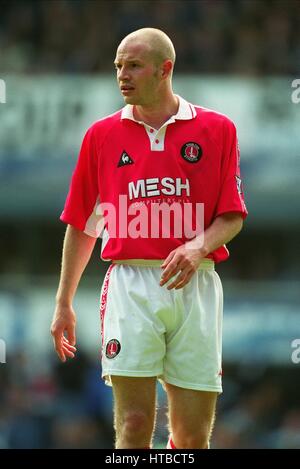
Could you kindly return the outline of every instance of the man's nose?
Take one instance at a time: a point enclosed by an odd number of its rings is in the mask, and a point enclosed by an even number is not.
[[[120,81],[128,79],[130,75],[129,76],[128,68],[122,67],[119,69],[119,73],[118,77]]]

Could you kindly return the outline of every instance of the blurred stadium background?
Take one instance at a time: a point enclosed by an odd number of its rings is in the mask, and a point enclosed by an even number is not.
[[[123,102],[116,86],[112,62],[117,45],[126,34],[140,27],[151,26],[165,30],[174,41],[177,57],[174,90],[192,102],[224,112],[236,122],[239,133],[246,200],[250,214],[243,231],[230,245],[231,260],[218,267],[225,289],[224,334],[224,392],[219,400],[217,420],[212,443],[212,448],[300,448],[300,365],[297,350],[292,348],[292,341],[300,338],[300,245],[300,104],[292,101],[292,81],[300,78],[300,2],[296,0],[278,1],[251,0],[235,1],[166,1],[109,1],[57,0],[25,1],[1,0],[0,5],[0,78],[6,83],[6,103],[0,103],[0,223],[1,237],[0,290],[0,336],[4,363],[0,363],[0,448],[113,448],[111,391],[100,380],[98,296],[107,265],[99,262],[99,245],[83,278],[75,302],[78,319],[78,357],[62,366],[54,353],[49,332],[59,274],[61,250],[65,227],[59,220],[69,182],[84,132],[93,121],[122,107]],[[159,403],[155,447],[164,447],[167,438],[165,393],[158,387]]]

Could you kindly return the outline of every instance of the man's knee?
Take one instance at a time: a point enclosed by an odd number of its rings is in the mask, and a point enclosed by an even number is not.
[[[132,434],[137,435],[150,433],[148,432],[152,430],[153,423],[151,417],[146,414],[145,412],[141,411],[129,411],[124,415],[122,424],[123,430],[127,435]]]
[[[173,431],[173,441],[177,449],[208,449],[209,445],[210,432],[205,429],[199,429],[195,432],[191,432],[182,428],[177,430]]]

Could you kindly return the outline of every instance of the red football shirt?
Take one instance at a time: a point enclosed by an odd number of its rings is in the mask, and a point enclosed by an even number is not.
[[[120,111],[98,121],[91,126],[84,137],[76,167],[72,179],[61,220],[94,237],[103,237],[101,257],[105,260],[130,259],[165,259],[171,251],[189,239],[182,228],[179,232],[174,229],[178,212],[172,212],[169,220],[173,221],[173,226],[165,234],[162,216],[158,214],[155,219],[151,208],[166,204],[181,207],[188,203],[192,208],[192,217],[194,222],[196,204],[204,204],[204,229],[208,227],[218,215],[228,212],[239,212],[244,218],[247,214],[242,191],[239,164],[239,153],[235,126],[231,120],[224,115],[202,107],[192,105],[180,97],[178,113],[172,117],[158,130],[134,119],[133,114],[133,106],[127,105]],[[230,255],[225,245],[208,255],[216,262],[224,260]]]

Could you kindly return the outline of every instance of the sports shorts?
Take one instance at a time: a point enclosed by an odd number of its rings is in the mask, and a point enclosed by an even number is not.
[[[161,267],[162,261],[146,261],[141,260],[115,261],[108,269],[101,290],[100,312],[102,343],[102,376],[107,384],[111,385],[111,375],[134,377],[157,377],[161,381],[188,389],[218,392],[222,392],[222,371],[221,367],[223,296],[221,281],[214,269],[214,262],[209,259],[204,259],[188,284],[181,289],[166,290],[167,283],[162,288],[159,284],[162,271]]]

